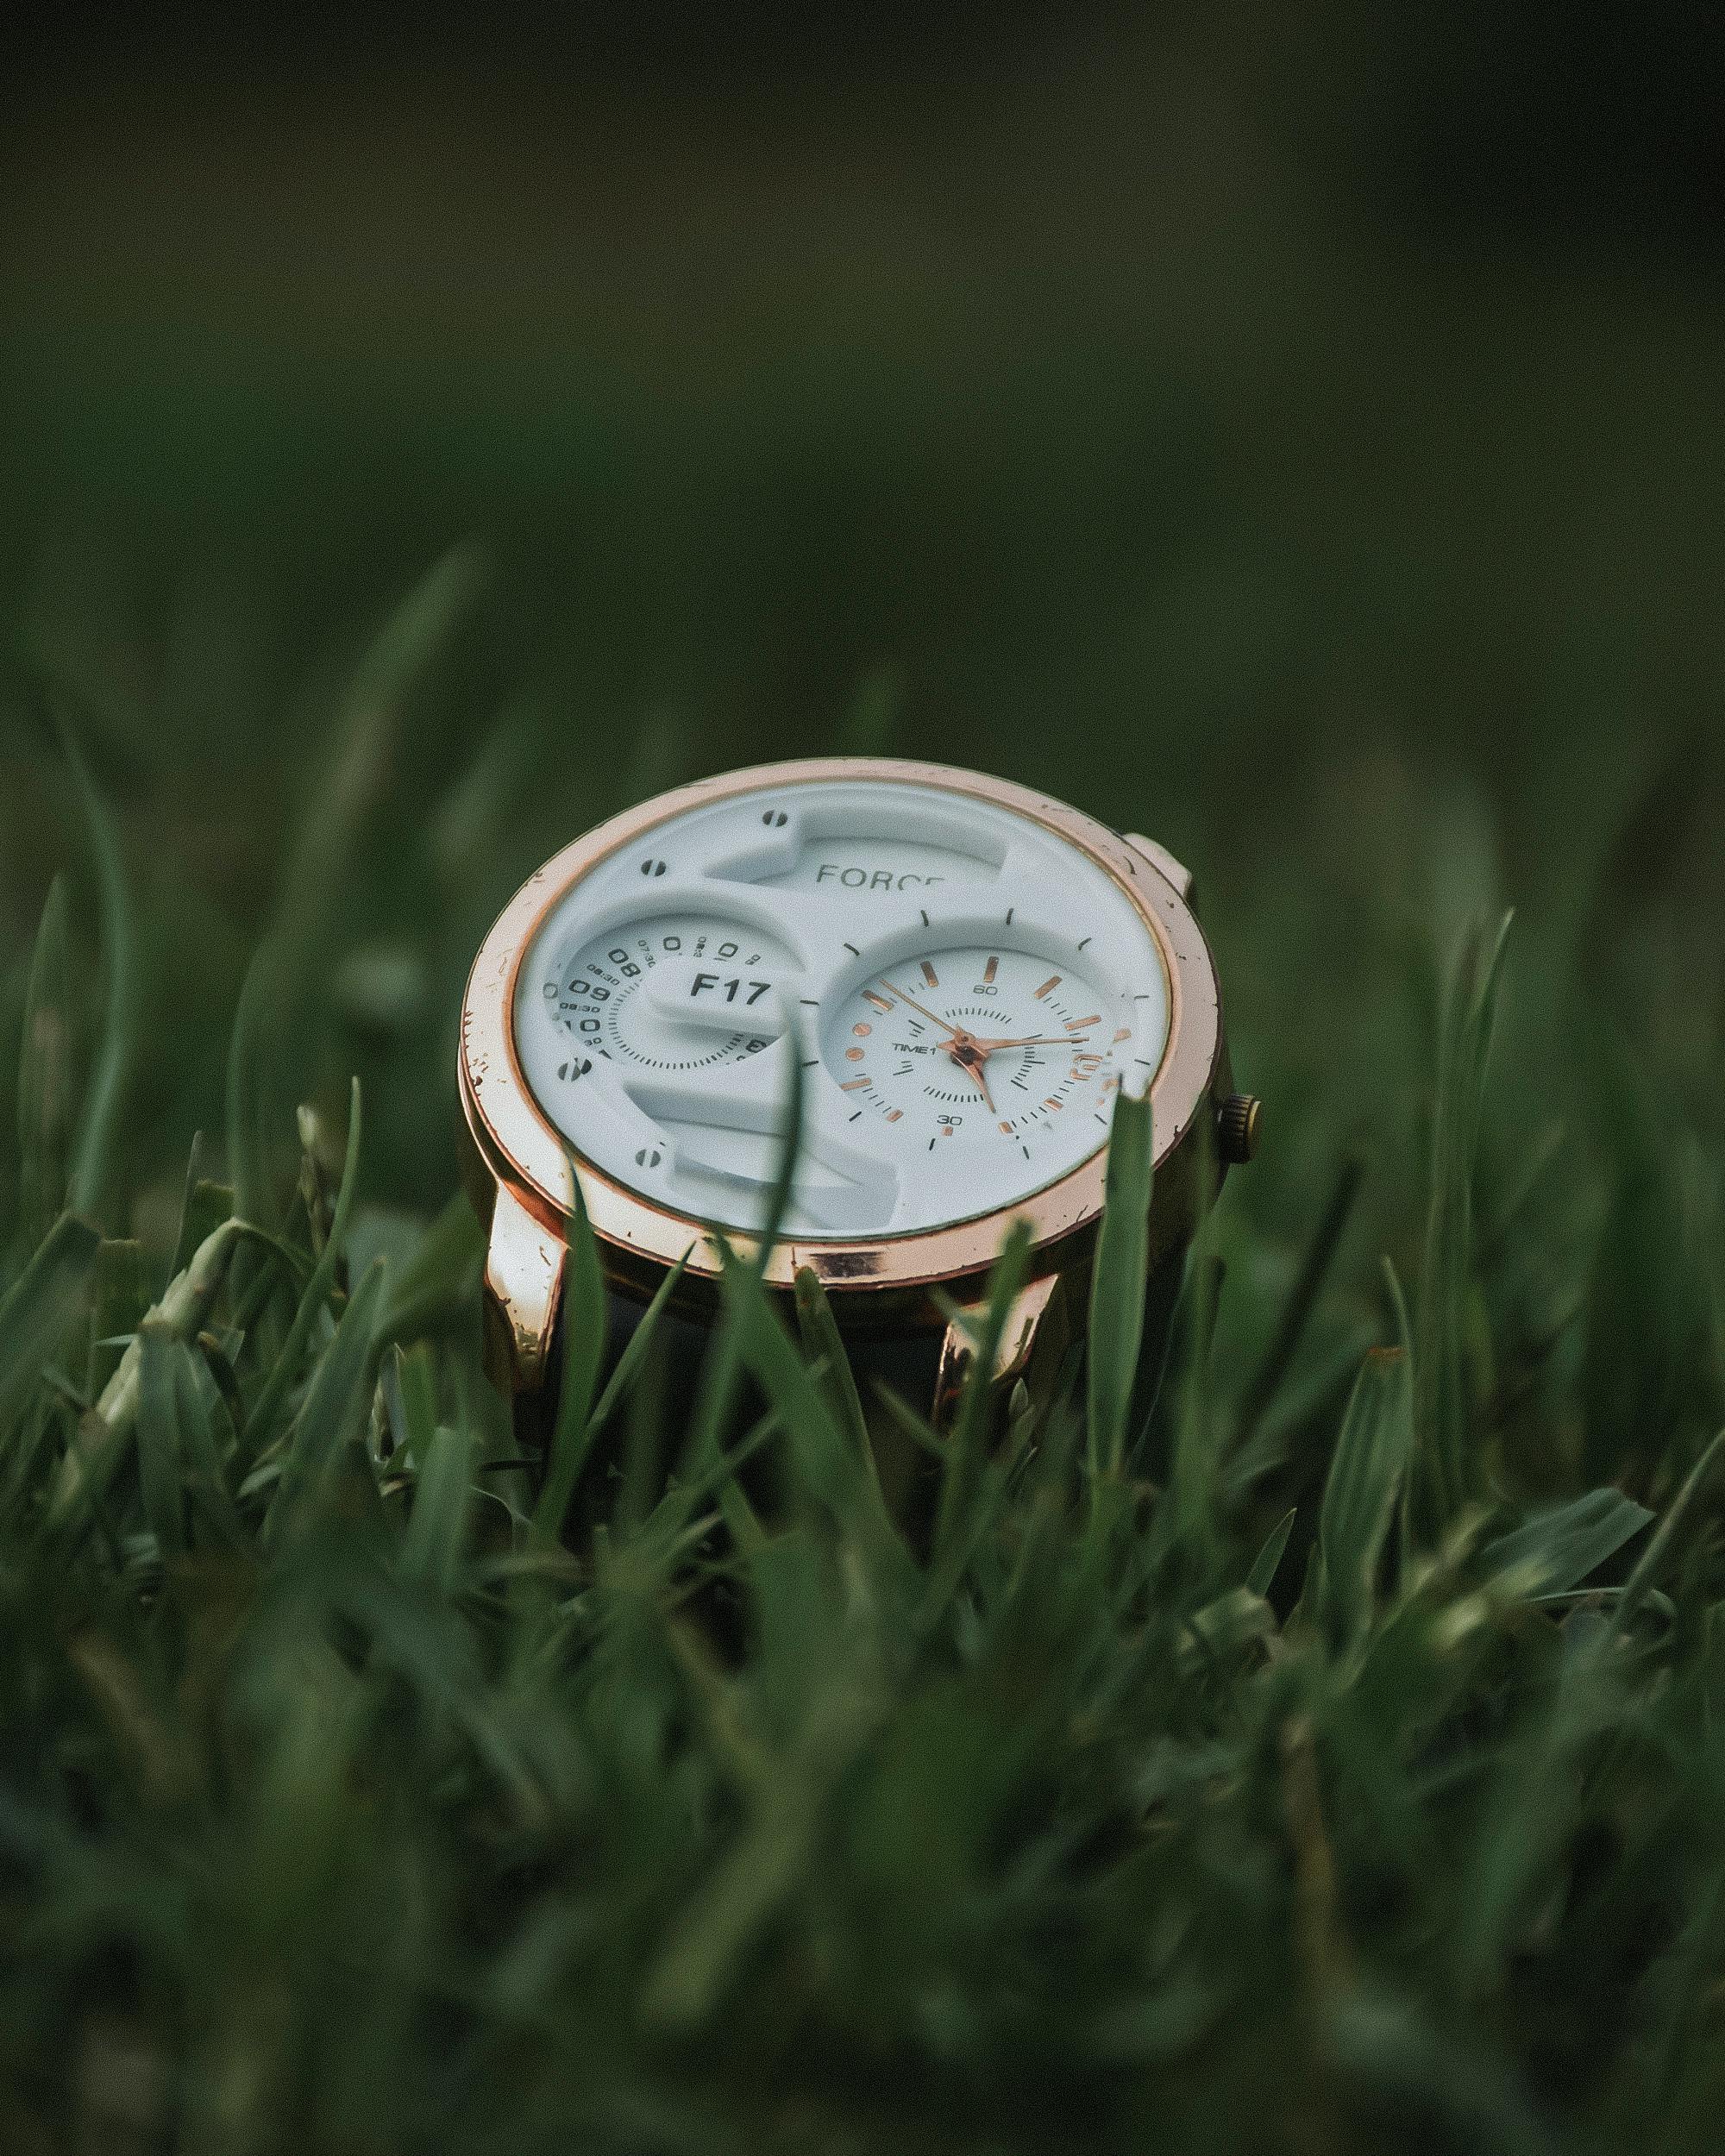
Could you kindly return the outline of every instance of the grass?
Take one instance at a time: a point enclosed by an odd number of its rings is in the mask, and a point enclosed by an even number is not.
[[[199,1143],[171,1207],[154,1163],[152,891],[63,718],[59,748],[83,835],[72,881],[96,891],[99,974],[61,881],[16,971],[17,1126],[0,1331],[0,2146],[8,2151],[932,2152],[1101,2149],[1712,2150],[1725,2086],[1722,1504],[1725,1339],[1711,1020],[1677,995],[1663,1062],[1600,1015],[1665,931],[1630,904],[1661,841],[1630,822],[1557,908],[1501,932],[1466,804],[1423,803],[1421,833],[1450,895],[1425,915],[1333,899],[1215,897],[1241,1071],[1270,1097],[1268,1157],[1232,1181],[1195,1255],[1171,1362],[1148,1423],[1132,1413],[1150,1147],[1138,1118],[1116,1145],[1090,1364],[988,1447],[974,1412],[943,1452],[925,1533],[903,1532],[873,1466],[878,1402],[856,1396],[812,1284],[787,1312],[734,1265],[706,1400],[673,1432],[680,1473],[656,1484],[651,1352],[611,1385],[572,1365],[546,1478],[521,1458],[478,1367],[478,1231],[450,1183],[387,1168],[406,1113],[390,1088],[328,1084],[344,1035],[330,955],[401,730],[478,588],[462,553],[406,600],[358,671],[230,1035],[222,1144]],[[1356,954],[1317,1019],[1291,1000],[1319,940]],[[720,1397],[746,1368],[770,1413],[729,1454]],[[481,856],[492,825],[458,774],[447,822]],[[576,1485],[605,1471],[591,1538],[560,1539]],[[854,725],[889,730],[874,676]]]

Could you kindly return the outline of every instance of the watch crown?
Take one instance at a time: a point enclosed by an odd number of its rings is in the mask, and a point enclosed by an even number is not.
[[[1181,898],[1192,903],[1193,874],[1163,845],[1140,833],[1126,831],[1122,836],[1126,843],[1150,862],[1170,883]]]
[[[1257,1096],[1236,1093],[1227,1097],[1217,1111],[1218,1150],[1222,1160],[1229,1164],[1242,1163],[1252,1158],[1257,1147],[1261,1103]]]

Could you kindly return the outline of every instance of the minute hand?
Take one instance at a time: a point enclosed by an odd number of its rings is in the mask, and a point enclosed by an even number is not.
[[[927,1008],[906,995],[894,984],[883,977],[881,984],[902,1002],[927,1018],[944,1031],[956,1037],[968,1037],[963,1029],[939,1018]]]

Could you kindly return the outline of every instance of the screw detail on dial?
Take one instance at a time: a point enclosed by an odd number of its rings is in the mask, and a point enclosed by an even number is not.
[[[1250,1161],[1257,1150],[1261,1101],[1257,1096],[1234,1093],[1222,1103],[1217,1112],[1218,1150],[1223,1162],[1237,1165]]]

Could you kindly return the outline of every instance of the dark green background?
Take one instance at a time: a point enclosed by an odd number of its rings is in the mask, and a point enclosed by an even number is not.
[[[192,1128],[218,1127],[224,1038],[246,956],[278,901],[293,831],[325,817],[344,680],[386,611],[451,544],[476,544],[484,582],[395,729],[331,892],[330,1007],[279,1073],[284,1100],[357,1066],[371,1090],[373,1194],[430,1206],[453,1175],[452,1032],[464,960],[514,883],[564,837],[661,782],[751,759],[869,744],[991,768],[1161,837],[1195,866],[1226,973],[1239,1064],[1275,1109],[1260,1188],[1303,1200],[1343,1138],[1406,1119],[1389,1064],[1425,1003],[1421,963],[1467,916],[1519,905],[1509,1024],[1583,951],[1609,948],[1610,1023],[1707,1119],[1722,1000],[1716,770],[1725,428],[1716,35],[1703,9],[1462,6],[1413,14],[1333,3],[1217,10],[789,10],[757,16],[594,9],[580,42],[541,18],[421,19],[410,48],[242,42],[213,18],[163,35],[96,15],[13,31],[0,175],[0,606],[24,654],[72,681],[146,913],[150,1007],[132,1118],[144,1232],[166,1218]],[[4,949],[22,959],[48,874],[77,843],[23,690],[9,691],[0,827]],[[1521,1067],[1510,1122],[1562,1112],[1569,1034]]]
[[[1719,717],[1725,384],[1720,17],[1699,4],[1365,6],[649,13],[618,3],[579,18],[419,17],[394,52],[350,16],[339,51],[206,20],[41,14],[0,28],[0,1216],[10,1238],[0,1372],[0,2147],[223,2151],[1057,2152],[1124,2148],[1716,2152],[1725,2093],[1725,1628],[1717,1465],[1725,1456],[1725,822]],[[478,1369],[478,1232],[457,1198],[454,1046],[464,968],[500,904],[554,846],[625,801],[746,757],[881,748],[988,767],[1161,837],[1196,869],[1241,1080],[1265,1097],[1264,1145],[1201,1232],[1164,1388],[1141,1432],[1057,1395],[984,1459],[980,1415],[946,1446],[927,1562],[884,1531],[873,1480],[738,1269],[726,1299],[777,1420],[735,1481],[705,1470],[726,1395],[656,1384],[593,1420],[572,1378],[547,1499]],[[1090,1369],[1129,1367],[1141,1184],[1108,1209]],[[209,1233],[226,1193],[194,1188],[185,1248],[228,1281],[160,1313],[196,1130],[248,1226]],[[52,733],[57,702],[117,824],[132,913],[113,900],[113,857]],[[1494,1047],[1477,943],[1514,906]],[[66,989],[61,907],[34,925],[64,868],[84,1010]],[[587,1439],[591,1541],[561,1507]],[[354,1071],[365,1111],[329,1219]],[[65,1190],[108,1234],[67,1219],[20,1271]],[[706,1607],[737,1653],[708,1666]]]

